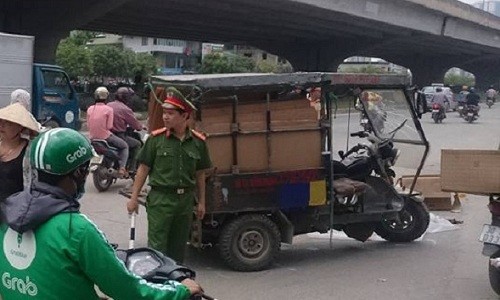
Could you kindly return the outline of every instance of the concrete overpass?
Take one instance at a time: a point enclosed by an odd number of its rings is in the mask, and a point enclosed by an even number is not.
[[[60,38],[66,37],[71,29],[83,29],[129,35],[164,37],[222,43],[248,44],[287,58],[297,70],[312,71],[333,71],[346,58],[354,55],[379,57],[411,69],[418,83],[422,84],[442,80],[445,72],[452,67],[459,67],[475,74],[478,83],[500,82],[500,18],[455,0],[269,0],[265,1],[243,0],[147,0],[98,0],[76,1],[50,0],[46,1],[28,0],[4,0],[0,5],[0,31],[37,35],[36,56],[39,61],[50,61]]]

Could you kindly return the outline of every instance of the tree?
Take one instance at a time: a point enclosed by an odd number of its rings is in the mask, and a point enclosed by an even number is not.
[[[288,73],[293,71],[293,70],[292,66],[288,63],[284,63],[272,62],[268,60],[261,60],[256,64],[255,71],[261,73]]]
[[[450,72],[449,72],[445,74],[444,83],[445,84],[451,86],[464,86],[462,85],[470,86],[474,86],[475,84],[475,79],[473,76],[467,75],[462,75]]]
[[[100,76],[116,77],[125,75],[126,71],[124,65],[128,64],[122,50],[114,46],[105,45],[101,46],[95,46],[92,50],[92,57],[94,68],[95,75]]]
[[[144,78],[156,73],[156,61],[152,54],[146,53],[137,53],[134,68],[133,67],[134,81],[139,84],[143,77]]]
[[[93,72],[93,65],[91,56],[89,51],[82,45],[78,45],[69,39],[65,39],[60,42],[56,51],[56,63],[64,68],[68,74],[72,78],[76,78],[79,76],[90,76]]]
[[[252,72],[255,66],[254,62],[249,58],[227,53],[212,53],[205,56],[203,60],[200,72],[205,74],[216,73],[237,73]]]

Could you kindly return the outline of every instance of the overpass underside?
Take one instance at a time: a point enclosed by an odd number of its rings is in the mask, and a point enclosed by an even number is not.
[[[270,0],[266,1],[240,0],[203,1],[197,0],[111,0],[67,1],[5,0],[0,15],[0,23],[2,31],[37,35],[37,57],[45,60],[53,58],[55,40],[67,35],[70,30],[80,29],[138,36],[163,37],[200,41],[251,45],[287,58],[296,70],[313,71],[334,71],[345,58],[352,56],[366,56],[379,57],[411,69],[420,83],[442,80],[445,71],[454,66],[463,68],[477,75],[483,65],[499,64],[500,48],[500,19],[451,0],[432,1],[437,7],[429,7],[426,0],[340,0],[332,1],[310,0]]]

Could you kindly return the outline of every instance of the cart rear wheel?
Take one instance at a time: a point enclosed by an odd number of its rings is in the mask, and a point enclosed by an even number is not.
[[[427,229],[430,221],[429,213],[424,203],[418,202],[410,198],[405,198],[405,204],[403,208],[399,213],[399,219],[396,220],[392,219],[384,219],[381,223],[376,226],[375,232],[386,240],[393,242],[410,242],[422,236]]]
[[[280,233],[276,224],[265,215],[243,215],[233,220],[223,228],[219,237],[219,249],[221,257],[231,268],[240,271],[256,271],[265,269],[270,265],[279,251],[280,243]]]

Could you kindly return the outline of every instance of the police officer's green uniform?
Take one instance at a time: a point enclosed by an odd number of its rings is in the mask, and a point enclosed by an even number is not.
[[[164,127],[156,131],[148,139],[138,155],[138,162],[146,165],[150,168],[149,175],[149,183],[151,190],[147,196],[146,207],[148,222],[148,240],[149,246],[164,253],[179,262],[183,262],[185,249],[189,236],[195,201],[196,171],[207,169],[212,166],[207,146],[203,138],[200,134],[187,129],[185,138],[182,142],[174,134],[170,134]]]

